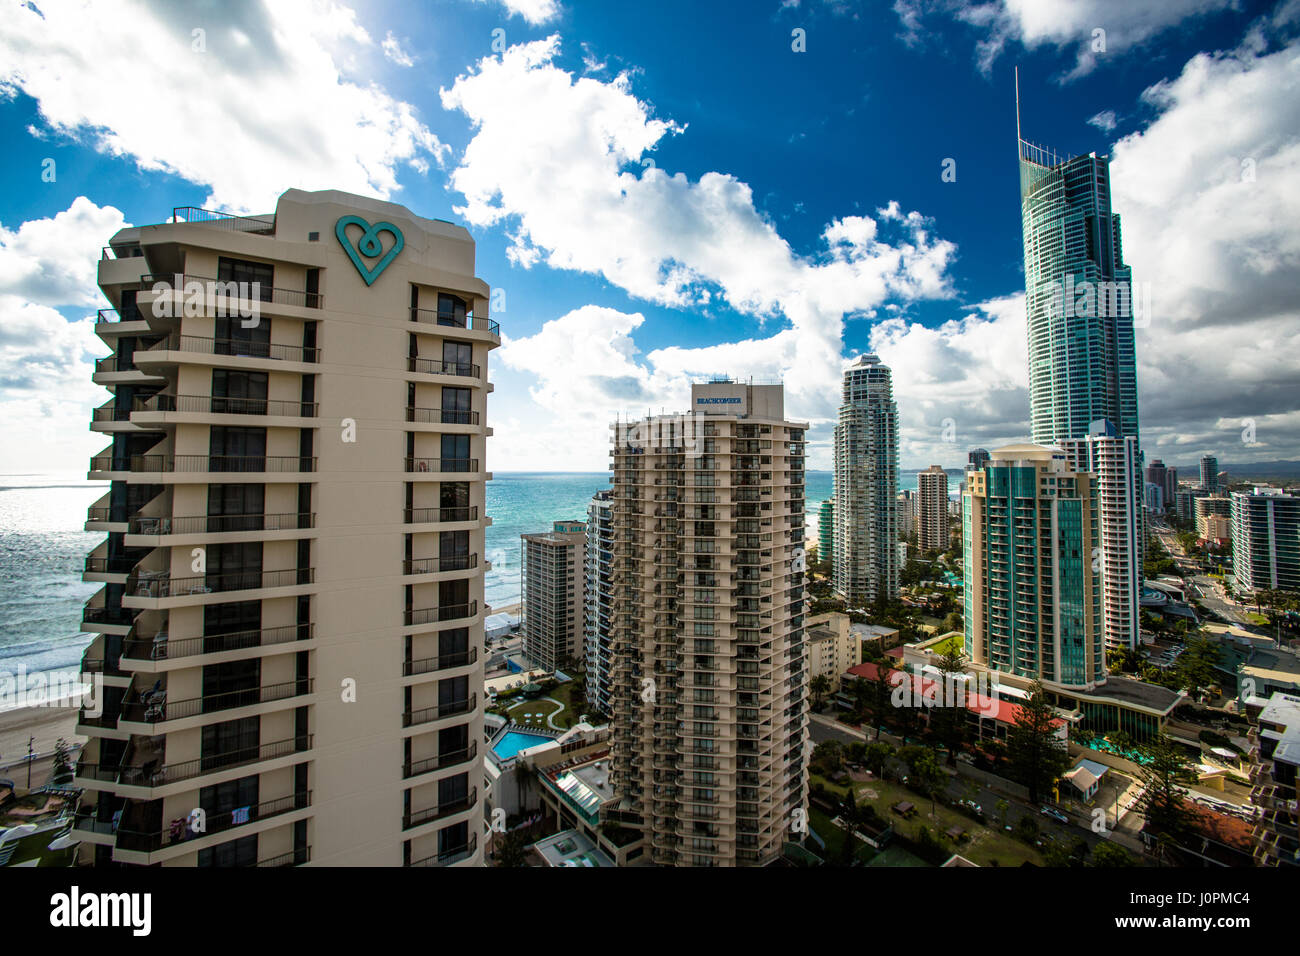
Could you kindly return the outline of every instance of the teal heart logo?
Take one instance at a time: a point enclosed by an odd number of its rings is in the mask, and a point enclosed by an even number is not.
[[[372,285],[404,247],[404,237],[400,229],[393,224],[385,221],[373,225],[358,216],[344,216],[337,221],[335,230],[337,239],[368,286]],[[372,260],[379,256],[384,247],[378,235],[383,232],[389,232],[396,238],[393,246],[370,269],[364,264],[361,257]],[[346,228],[350,225],[356,225],[362,228],[362,233],[356,245],[349,239]]]

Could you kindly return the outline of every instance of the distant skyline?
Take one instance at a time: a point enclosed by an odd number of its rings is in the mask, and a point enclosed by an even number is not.
[[[251,3],[212,15],[202,3],[39,1],[14,8],[0,37],[0,121],[8,149],[0,202],[0,473],[79,474],[105,441],[87,430],[90,410],[108,397],[89,381],[92,359],[108,351],[91,333],[98,252],[118,227],[162,221],[179,204],[266,213],[284,188],[337,188],[394,200],[422,215],[465,223],[478,243],[477,271],[497,292],[504,346],[493,355],[489,465],[497,471],[605,470],[612,418],[686,406],[690,379],[718,373],[786,381],[788,414],[810,422],[809,466],[827,470],[841,368],[871,350],[893,369],[902,469],[961,468],[971,447],[995,448],[1030,435],[1012,66],[1019,65],[1023,136],[1065,154],[1107,153],[1133,282],[1150,287],[1153,319],[1137,332],[1138,391],[1145,456],[1186,468],[1208,452],[1227,462],[1300,460],[1300,187],[1300,2],[1021,0],[798,0],[706,5],[667,0],[654,8],[541,0],[439,0],[412,12],[404,3]],[[149,109],[122,90],[149,90]],[[168,60],[167,83],[156,83],[159,56]]]

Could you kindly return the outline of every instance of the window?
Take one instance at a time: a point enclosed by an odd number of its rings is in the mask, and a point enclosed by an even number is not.
[[[447,424],[472,424],[471,399],[472,392],[469,388],[451,387],[442,387],[442,407],[441,422]]]
[[[453,472],[460,471],[467,472],[473,470],[470,458],[470,437],[466,435],[441,435],[441,467],[443,471]]]
[[[438,325],[444,325],[465,328],[467,323],[466,314],[467,310],[465,302],[460,298],[447,294],[438,294]]]
[[[268,373],[215,369],[213,373],[211,411],[216,414],[265,414],[267,410]]]
[[[264,525],[264,500],[265,484],[209,484],[207,512],[208,516],[207,529],[210,533],[261,530]]]
[[[472,347],[470,343],[451,341],[443,341],[443,374],[468,375],[473,375],[472,352]]]
[[[250,287],[248,291],[249,296],[257,296],[262,301],[271,301],[274,282],[274,268],[271,264],[248,260],[237,259],[223,256],[219,258],[218,269],[218,282],[248,283]],[[256,282],[258,287],[255,293],[251,287]]]
[[[265,469],[266,428],[252,427],[212,426],[210,431],[209,454],[211,458],[209,469],[215,472],[260,471]]]

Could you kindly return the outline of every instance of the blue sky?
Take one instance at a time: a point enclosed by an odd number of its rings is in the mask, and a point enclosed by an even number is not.
[[[932,0],[618,4],[556,0],[441,0],[429,4],[284,2],[270,4],[40,2],[18,6],[0,32],[0,123],[6,145],[0,213],[0,472],[77,472],[104,441],[85,430],[90,408],[108,397],[89,383],[89,362],[105,351],[85,321],[98,305],[92,260],[117,226],[162,221],[176,205],[268,212],[283,188],[340,188],[399,201],[421,215],[466,223],[478,243],[478,274],[504,294],[503,347],[493,354],[490,463],[494,469],[604,469],[606,426],[614,414],[684,406],[689,379],[712,372],[786,380],[790,416],[812,422],[812,464],[826,468],[841,364],[875,349],[895,371],[904,467],[962,463],[968,448],[1024,438],[1028,413],[1012,66],[1020,66],[1024,136],[1064,153],[1109,152],[1128,262],[1152,290],[1154,318],[1138,337],[1143,438],[1147,456],[1185,464],[1210,451],[1226,462],[1300,457],[1300,352],[1292,344],[1300,314],[1300,3],[1220,0]]]

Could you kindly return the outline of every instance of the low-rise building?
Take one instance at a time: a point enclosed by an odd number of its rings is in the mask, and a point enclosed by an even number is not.
[[[852,622],[847,614],[833,612],[809,618],[806,624],[806,646],[809,680],[822,676],[829,678],[831,694],[838,692],[842,674],[862,661],[862,642],[854,632]]]
[[[1253,762],[1249,777],[1253,786],[1251,799],[1258,813],[1253,828],[1255,864],[1262,866],[1300,866],[1300,843],[1297,838],[1300,815],[1297,799],[1297,773],[1300,768],[1300,695],[1274,692],[1255,714],[1255,724],[1248,734]],[[1248,702],[1248,710],[1255,709]],[[1261,702],[1256,697],[1255,707]]]

